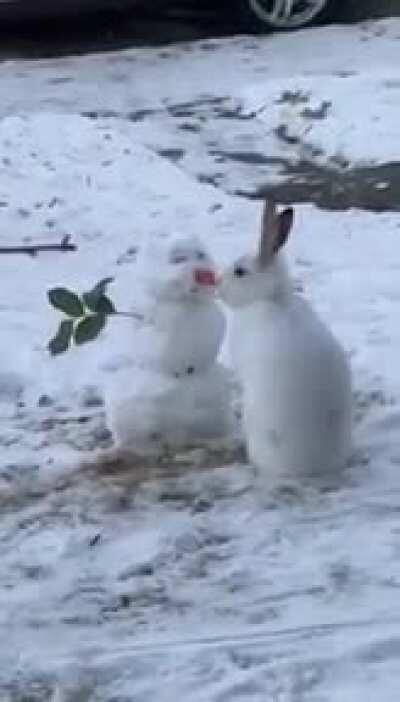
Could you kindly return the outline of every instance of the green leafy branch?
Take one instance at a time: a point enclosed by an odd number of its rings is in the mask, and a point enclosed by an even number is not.
[[[133,313],[128,313],[117,311],[114,304],[106,294],[108,285],[114,281],[111,277],[100,280],[90,291],[80,295],[66,288],[60,287],[53,288],[48,291],[48,298],[51,305],[65,314],[66,318],[61,321],[55,335],[48,343],[49,352],[53,356],[59,355],[67,351],[73,343],[80,346],[96,339],[105,327],[109,316],[121,316],[134,318],[139,320],[143,319],[140,315]]]

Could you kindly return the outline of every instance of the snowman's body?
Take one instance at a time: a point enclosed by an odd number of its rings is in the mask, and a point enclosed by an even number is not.
[[[125,396],[118,393],[114,398],[110,415],[110,428],[119,447],[138,453],[149,454],[158,454],[166,447],[181,448],[228,436],[232,431],[233,426],[230,407],[227,401],[230,386],[228,372],[219,363],[213,363],[209,369],[200,373],[187,374],[176,377],[141,370],[131,391],[127,387]]]
[[[215,282],[214,266],[200,243],[194,239],[176,243],[166,252],[165,269],[151,287],[153,303],[150,315],[152,323],[142,330],[140,343],[141,351],[132,369],[122,371],[108,394],[108,417],[111,430],[118,447],[140,453],[157,453],[166,446],[176,448],[192,445],[206,440],[227,437],[233,430],[229,373],[217,360],[225,332],[225,316],[214,298]]]
[[[155,329],[158,334],[158,370],[169,375],[180,376],[203,373],[208,370],[216,362],[225,333],[225,317],[219,305],[211,299],[189,299],[184,304],[177,302],[171,303],[161,302],[155,311],[154,318]]]

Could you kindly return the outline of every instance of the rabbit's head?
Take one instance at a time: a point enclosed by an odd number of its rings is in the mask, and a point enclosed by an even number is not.
[[[290,289],[290,285],[285,262],[279,253],[287,240],[293,223],[294,213],[293,208],[288,208],[278,213],[275,204],[269,200],[264,206],[259,250],[256,256],[245,256],[239,259],[225,271],[219,289],[220,296],[230,307],[244,307],[260,300],[278,300],[287,294]]]
[[[153,282],[152,288],[157,298],[161,300],[182,301],[188,299],[206,299],[215,294],[217,282],[216,266],[202,243],[195,237],[176,240],[163,251],[159,274]]]

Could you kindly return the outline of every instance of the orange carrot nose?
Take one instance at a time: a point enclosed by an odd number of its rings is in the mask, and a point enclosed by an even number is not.
[[[197,284],[207,286],[217,286],[217,278],[215,272],[209,269],[203,269],[199,268],[194,271],[194,279]]]

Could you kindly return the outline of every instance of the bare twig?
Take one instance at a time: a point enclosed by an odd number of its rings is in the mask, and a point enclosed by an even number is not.
[[[59,244],[50,244],[18,246],[12,246],[0,247],[0,254],[24,254],[34,256],[41,252],[48,252],[57,251],[64,252],[77,251],[77,245],[70,243],[70,236],[66,235]]]
[[[138,321],[142,321],[144,320],[144,316],[138,313],[132,313],[116,311],[112,313],[112,316],[118,316],[130,318],[134,319]]]

